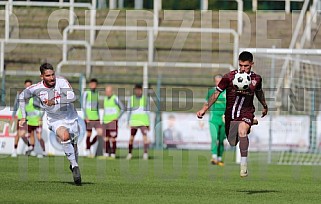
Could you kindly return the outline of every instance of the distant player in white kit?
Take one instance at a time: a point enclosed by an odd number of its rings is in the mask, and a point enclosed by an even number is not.
[[[51,131],[55,132],[56,136],[60,139],[63,149],[70,163],[70,169],[73,174],[73,178],[76,185],[81,185],[81,176],[78,164],[78,154],[77,141],[79,133],[78,124],[78,115],[74,106],[73,103],[76,99],[74,92],[68,81],[64,78],[56,76],[52,65],[48,63],[45,63],[40,66],[41,77],[42,81],[27,88],[21,93],[19,97],[22,114],[22,118],[19,122],[19,126],[23,126],[26,121],[25,101],[29,98],[34,97],[38,97],[41,102],[40,106],[47,114],[48,127]]]

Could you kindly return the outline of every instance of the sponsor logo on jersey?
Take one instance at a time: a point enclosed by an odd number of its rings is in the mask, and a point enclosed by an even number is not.
[[[251,120],[247,118],[242,118],[242,122],[243,121],[247,123],[251,123]]]

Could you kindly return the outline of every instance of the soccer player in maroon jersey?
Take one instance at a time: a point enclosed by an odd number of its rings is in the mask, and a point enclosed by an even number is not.
[[[262,80],[261,76],[251,71],[253,64],[253,56],[250,52],[244,51],[239,56],[239,69],[230,72],[224,75],[224,76],[218,85],[215,92],[210,97],[207,104],[206,102],[201,110],[197,111],[197,115],[200,119],[205,113],[216,101],[221,92],[226,91],[226,99],[225,122],[225,127],[228,140],[231,146],[236,146],[239,140],[240,142],[239,146],[240,148],[241,157],[240,172],[240,176],[245,177],[248,175],[247,164],[248,149],[249,145],[248,134],[250,133],[250,129],[253,123],[255,108],[253,102],[255,94],[256,96],[263,107],[262,114],[262,118],[268,113],[268,107],[266,103],[264,93],[262,89]],[[232,82],[236,73],[244,73],[244,72],[250,75],[251,83],[247,90],[240,91],[235,88]]]

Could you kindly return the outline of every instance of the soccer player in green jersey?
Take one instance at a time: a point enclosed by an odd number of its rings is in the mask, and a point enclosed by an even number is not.
[[[210,109],[209,125],[210,129],[211,139],[212,139],[211,148],[212,157],[211,162],[214,165],[224,166],[224,164],[222,158],[224,151],[224,139],[226,138],[225,127],[224,114],[226,106],[226,93],[224,90],[219,96],[216,102]],[[215,75],[213,78],[215,85],[216,86],[210,89],[209,88],[206,98],[206,102],[207,104],[210,97],[215,91],[217,86],[221,80],[222,79],[222,75]]]

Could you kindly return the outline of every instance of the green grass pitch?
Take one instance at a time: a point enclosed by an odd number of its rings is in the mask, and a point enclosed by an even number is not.
[[[95,203],[234,203],[320,203],[321,195],[321,166],[294,166],[268,165],[265,157],[255,153],[249,153],[249,178],[239,178],[239,166],[233,162],[234,152],[230,151],[226,153],[224,167],[214,166],[209,163],[210,151],[181,150],[150,151],[150,160],[146,161],[141,159],[142,150],[135,150],[133,159],[129,161],[125,160],[126,150],[118,151],[119,157],[115,160],[107,160],[91,159],[82,157],[79,161],[82,175],[83,185],[78,187],[73,184],[72,175],[68,168],[69,164],[65,157],[47,157],[43,159],[21,156],[17,158],[12,158],[6,155],[1,155],[0,170],[0,203]]]

